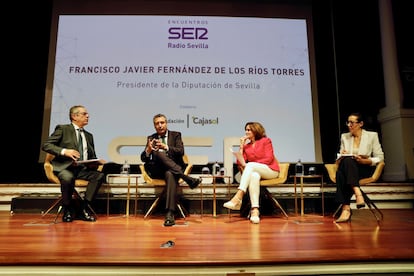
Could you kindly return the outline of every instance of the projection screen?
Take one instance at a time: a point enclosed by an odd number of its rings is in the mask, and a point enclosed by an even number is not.
[[[262,123],[273,142],[275,153],[281,162],[295,162],[299,158],[305,162],[321,162],[321,156],[313,58],[310,18],[303,15],[284,17],[278,9],[276,17],[262,16],[256,10],[254,16],[226,15],[215,15],[211,12],[199,15],[150,13],[150,6],[141,14],[136,10],[134,14],[97,12],[90,7],[84,11],[63,12],[61,8],[56,11],[52,25],[48,85],[46,93],[43,139],[52,132],[56,125],[69,123],[68,112],[71,105],[84,104],[90,113],[90,122],[86,128],[94,134],[96,150],[100,158],[114,162],[108,154],[108,145],[118,137],[146,136],[154,132],[152,117],[159,112],[168,116],[169,129],[181,131],[184,137],[208,137],[212,142],[211,147],[187,147],[186,153],[192,155],[206,155],[209,162],[222,162],[226,151],[224,140],[228,137],[239,137],[244,135],[244,124],[249,121],[257,121]],[[121,154],[138,156],[143,146],[121,148]]]

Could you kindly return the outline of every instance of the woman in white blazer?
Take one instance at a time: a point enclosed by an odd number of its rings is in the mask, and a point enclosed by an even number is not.
[[[336,174],[336,201],[342,205],[342,211],[340,216],[335,222],[339,223],[351,221],[351,213],[350,202],[351,198],[355,193],[356,201],[356,205],[358,209],[366,206],[359,185],[359,179],[369,177],[373,172],[377,163],[384,160],[384,154],[379,140],[378,133],[373,131],[368,131],[363,128],[364,122],[360,113],[351,113],[346,122],[349,132],[341,134],[341,143],[337,161],[338,167]]]

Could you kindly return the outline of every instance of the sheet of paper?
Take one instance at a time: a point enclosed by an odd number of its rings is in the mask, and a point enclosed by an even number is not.
[[[87,160],[77,161],[76,163],[80,164],[84,164],[97,163],[102,164],[104,163],[102,159],[91,159]]]
[[[236,158],[238,161],[243,167],[247,165],[246,164],[242,154],[238,151],[235,152],[231,147],[230,150]]]
[[[355,155],[353,154],[339,154],[338,152],[337,156],[337,160],[344,157],[351,157]]]

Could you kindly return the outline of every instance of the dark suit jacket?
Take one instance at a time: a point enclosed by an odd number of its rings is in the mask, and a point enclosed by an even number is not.
[[[72,159],[61,155],[62,148],[71,149],[78,149],[78,141],[75,128],[74,128],[73,124],[67,124],[65,125],[57,125],[54,131],[43,144],[42,149],[46,152],[50,153],[56,156],[52,161],[53,169],[58,172],[63,170],[69,167],[73,163]],[[84,130],[84,134],[87,142],[88,155],[88,159],[93,159],[97,158],[95,150],[94,145],[93,135],[88,131]]]
[[[167,140],[167,144],[169,148],[167,154],[175,163],[179,165],[183,168],[185,168],[185,164],[183,160],[184,151],[184,147],[181,135],[181,133],[177,131],[172,131],[168,130],[167,135],[168,135]],[[148,173],[149,172],[152,177],[154,175],[160,177],[162,176],[158,174],[163,173],[163,172],[159,170],[160,168],[159,164],[157,164],[153,157],[153,152],[148,156],[146,155],[145,148],[141,155],[141,160],[145,163],[145,167]],[[157,132],[147,137],[149,138],[154,139],[159,139]]]

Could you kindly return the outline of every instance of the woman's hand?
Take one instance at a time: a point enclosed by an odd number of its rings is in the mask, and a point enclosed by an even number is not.
[[[364,155],[355,155],[353,158],[358,162],[356,163],[367,165],[371,165],[372,161],[370,160],[368,156]]]
[[[240,148],[243,148],[244,144],[245,146],[246,140],[249,138],[247,136],[244,136],[240,138]]]

